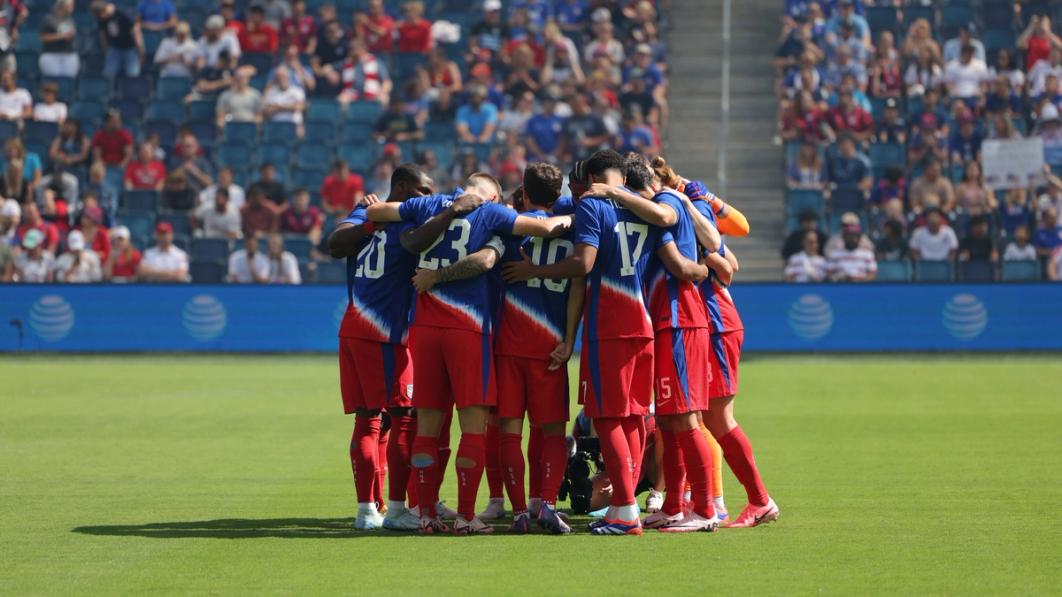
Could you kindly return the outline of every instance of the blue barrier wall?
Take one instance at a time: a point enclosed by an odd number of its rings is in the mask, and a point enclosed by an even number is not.
[[[12,320],[22,321],[26,351],[334,351],[336,332],[346,304],[345,288],[330,286],[299,287],[152,285],[2,285],[0,289],[0,352],[18,349],[17,328],[7,325]],[[731,289],[746,324],[746,350],[755,352],[788,351],[1062,350],[1062,284],[928,285],[820,285],[744,284]]]

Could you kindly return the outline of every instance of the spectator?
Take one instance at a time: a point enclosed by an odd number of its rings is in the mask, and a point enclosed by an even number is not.
[[[155,147],[148,141],[139,146],[136,159],[129,162],[125,169],[123,180],[126,190],[152,190],[160,192],[166,181],[166,169],[162,162],[155,158]]]
[[[335,69],[335,65],[341,65],[346,59],[349,42],[342,28],[337,21],[322,22],[322,32],[318,37],[317,46],[310,62],[317,84],[317,94],[325,96],[334,96],[339,94],[342,88],[342,77]]]
[[[305,93],[311,93],[316,87],[316,80],[311,69],[307,68],[302,63],[296,46],[290,45],[284,51],[284,60],[270,72],[266,89],[267,93],[276,83],[277,74],[281,71],[286,71],[291,85],[300,89]]]
[[[841,137],[838,143],[839,150],[837,155],[831,158],[828,163],[830,182],[838,189],[858,189],[868,193],[871,189],[873,180],[871,166],[868,158],[857,150],[855,140],[852,136],[846,135]]]
[[[91,4],[91,9],[97,20],[101,42],[105,55],[103,74],[107,79],[114,79],[120,70],[125,77],[132,78],[140,77],[141,63],[146,53],[140,27],[140,23],[136,22],[120,10],[119,11],[113,3],[97,0]],[[142,0],[142,5],[150,2]]]
[[[887,97],[892,98],[899,98],[904,92],[904,81],[900,68],[899,55],[894,46],[891,32],[884,31],[880,34],[878,51],[870,71],[870,86],[871,94],[877,98]]]
[[[585,47],[583,53],[584,62],[592,63],[596,56],[606,56],[613,65],[624,64],[625,53],[622,43],[614,38],[614,27],[611,21],[607,17],[603,19],[592,17],[593,23],[591,27],[593,38]]]
[[[904,120],[899,115],[898,103],[896,98],[890,97],[885,100],[883,113],[879,122],[875,125],[873,137],[873,141],[879,143],[899,144],[902,145],[906,143],[906,129]]]
[[[1033,15],[1030,19],[1028,24],[1016,41],[1017,48],[1025,52],[1026,60],[1026,71],[1031,71],[1039,61],[1048,59],[1052,48],[1062,47],[1062,39],[1052,31],[1050,18],[1045,15]]]
[[[184,170],[171,172],[166,176],[161,195],[160,206],[172,211],[189,212],[195,208],[196,202],[196,191],[189,185],[188,178]]]
[[[1058,247],[1053,253],[1047,263],[1047,279],[1055,282],[1062,281],[1062,247]]]
[[[958,247],[958,240],[953,230],[947,223],[942,210],[934,207],[927,210],[925,216],[926,224],[917,228],[912,235],[910,241],[910,250],[912,259],[916,261],[954,261]]]
[[[240,45],[235,35],[225,35],[225,18],[219,15],[212,15],[205,22],[203,35],[198,42],[198,69],[216,67],[220,57],[225,56],[234,63],[238,62],[241,52]]]
[[[952,97],[962,99],[972,111],[977,109],[983,96],[982,83],[988,76],[987,68],[984,62],[974,57],[974,49],[970,46],[964,46],[960,52],[959,58],[946,64],[944,78],[949,93]]]
[[[809,230],[803,233],[802,242],[802,250],[792,255],[788,258],[784,273],[787,281],[800,283],[821,282],[825,280],[827,275],[827,264],[825,259],[821,256],[818,235],[816,231]]]
[[[980,162],[976,161],[970,161],[966,163],[962,180],[955,186],[956,205],[966,216],[982,216],[994,212],[998,206],[994,192],[984,184]]]
[[[49,250],[45,244],[44,234],[40,230],[32,229],[21,236],[23,251],[14,258],[13,265],[15,281],[26,283],[47,283],[53,281],[55,260],[53,252]]]
[[[818,229],[821,215],[808,209],[799,214],[799,228],[788,235],[785,240],[781,251],[782,259],[788,261],[790,257],[794,255],[800,251],[804,244],[804,239],[808,232],[814,232],[817,238],[817,247],[819,247],[819,254],[821,254],[821,247],[825,246],[827,242],[827,237],[825,233]]]
[[[395,24],[393,18],[386,13],[383,0],[369,0],[366,12],[356,12],[354,16],[355,29],[358,37],[365,40],[369,51],[375,53],[388,53],[392,52]]]
[[[396,41],[396,49],[400,52],[428,54],[432,48],[431,22],[423,18],[424,6],[420,0],[411,0],[404,3],[402,7],[403,19],[397,24]]]
[[[854,0],[838,0],[836,3],[836,9],[826,26],[827,35],[837,35],[844,25],[851,25],[855,31],[856,37],[860,39],[868,50],[872,48],[870,34],[870,29],[865,18],[859,14],[856,13]]]
[[[251,70],[244,68],[237,70],[230,88],[221,94],[218,100],[216,110],[218,128],[224,127],[226,122],[247,122],[256,123],[260,122],[262,114],[262,97],[260,92],[249,85]]]
[[[589,3],[585,0],[561,0],[555,4],[555,21],[559,27],[565,34],[572,35],[580,35],[585,31],[589,18]]]
[[[1010,124],[1012,113],[1024,113],[1023,99],[1014,91],[1008,78],[1004,75],[1000,75],[990,82],[991,88],[985,100],[985,110],[990,113],[995,114],[997,118]],[[1000,136],[997,131],[996,138],[1007,138]]]
[[[883,226],[883,234],[876,244],[876,256],[879,261],[902,261],[908,259],[908,241],[904,236],[904,226],[901,221],[894,219],[888,219]]]
[[[276,179],[276,168],[271,162],[265,162],[260,165],[259,170],[259,180],[252,183],[248,189],[248,194],[256,189],[261,191],[274,208],[278,208],[284,204],[287,200],[285,187],[281,182]]]
[[[835,57],[827,66],[823,75],[823,80],[826,85],[835,88],[840,87],[842,80],[846,75],[854,77],[860,90],[866,89],[868,81],[868,74],[864,64],[853,59],[850,49],[846,46],[839,46],[836,51]]]
[[[423,134],[415,118],[403,110],[404,106],[398,98],[393,98],[389,103],[387,109],[377,120],[374,126],[374,136],[379,143],[412,141],[422,138]]]
[[[279,225],[280,231],[286,234],[297,234],[306,235],[315,246],[320,242],[324,221],[324,217],[320,210],[310,204],[310,194],[308,190],[300,188],[294,191],[291,204],[280,216],[280,221]]]
[[[265,12],[261,5],[255,4],[250,7],[247,12],[247,20],[243,30],[238,37],[241,51],[245,53],[257,53],[270,54],[276,52],[279,45],[279,35],[276,29],[265,21]]]
[[[957,37],[948,40],[944,43],[942,60],[946,64],[959,59],[963,47],[968,46],[972,47],[974,51],[974,58],[982,62],[987,62],[984,45],[976,38],[977,32],[977,27],[975,23],[970,22],[959,29]]]
[[[1030,235],[1028,226],[1024,225],[1020,225],[1015,230],[1013,234],[1013,240],[1007,244],[1003,256],[1003,261],[1035,261],[1037,258],[1036,248],[1030,242]]]
[[[244,24],[237,18],[237,9],[235,0],[221,0],[220,5],[220,14],[222,26],[225,34],[229,35],[237,45],[240,36],[243,32],[244,28]],[[246,9],[246,3],[241,6]]]
[[[844,22],[840,26],[839,32],[835,35],[829,36],[827,51],[831,57],[836,54],[837,50],[842,47],[848,50],[853,61],[866,65],[868,61],[869,48],[862,39],[856,36],[855,29],[851,23]]]
[[[1059,117],[1059,110],[1055,105],[1048,103],[1041,108],[1039,120],[1035,134],[1042,138],[1044,150],[1044,163],[1052,166],[1062,165],[1062,122]]]
[[[273,122],[290,122],[296,126],[296,136],[302,137],[303,112],[306,106],[306,96],[303,89],[292,84],[287,70],[277,70],[275,74],[275,84],[268,88],[263,101],[263,116]]]
[[[909,98],[916,98],[922,96],[931,89],[935,90],[944,83],[944,72],[934,59],[933,51],[928,47],[923,47],[908,66],[904,76],[904,80]]]
[[[275,232],[278,228],[279,218],[276,208],[266,198],[261,189],[252,186],[247,192],[248,200],[240,210],[240,214],[243,234],[245,237],[259,234]]]
[[[302,283],[298,261],[292,253],[284,249],[284,241],[282,236],[278,234],[273,234],[268,237],[267,251],[268,269],[267,282],[273,284],[287,284],[298,285]]]
[[[907,35],[905,37],[901,52],[904,58],[909,60],[917,58],[924,52],[928,50],[929,61],[939,64],[942,60],[940,45],[933,39],[932,31],[929,21],[924,18],[918,18],[909,26]]]
[[[228,90],[232,85],[236,75],[235,59],[226,52],[222,52],[212,66],[204,66],[198,71],[196,81],[192,93],[187,97],[187,101],[210,100],[217,100],[220,94]]]
[[[112,251],[112,246],[110,232],[103,224],[104,216],[102,209],[97,206],[82,208],[81,214],[77,221],[88,246],[98,256],[101,263],[106,263]]]
[[[989,221],[985,215],[975,215],[970,219],[968,232],[959,245],[959,260],[977,262],[998,262],[999,254],[994,242],[989,234]]]
[[[330,174],[325,177],[320,191],[322,199],[322,207],[327,214],[337,217],[343,217],[363,198],[365,186],[363,178],[358,174],[350,171],[345,161],[340,159],[333,162]]]
[[[560,98],[560,89],[554,86],[549,86],[542,95],[541,109],[529,119],[525,129],[526,141],[531,159],[535,160],[556,161],[558,149],[565,120],[557,114],[557,103]]]
[[[814,101],[810,92],[802,91],[797,94],[794,101],[783,118],[781,136],[786,141],[800,141],[816,143],[825,139],[827,133],[832,134],[831,130],[818,106]]]
[[[291,5],[291,14],[282,20],[279,27],[281,45],[287,47],[294,47],[298,54],[311,55],[315,49],[317,33],[317,25],[312,15],[307,13],[305,0],[292,0]]]
[[[141,254],[131,242],[129,229],[124,226],[116,226],[110,233],[112,248],[109,257],[105,261],[103,267],[103,278],[113,282],[130,282],[135,281],[141,258]]]
[[[202,157],[202,152],[197,139],[194,135],[186,135],[180,138],[177,149],[177,154],[173,171],[183,174],[192,190],[199,194],[206,188],[213,184],[212,172],[213,167],[210,161]]]
[[[841,215],[840,220],[840,231],[834,234],[827,240],[824,250],[824,254],[828,259],[831,252],[842,249],[845,243],[844,234],[844,230],[852,230],[856,229],[860,230],[860,235],[858,241],[858,245],[860,249],[864,249],[873,253],[875,246],[872,240],[867,235],[862,233],[861,217],[853,212],[846,212]]]
[[[17,0],[0,1],[0,72],[15,71],[17,67],[15,54],[12,50],[18,39],[20,28],[29,15],[29,9],[25,4]]]
[[[57,258],[54,265],[55,270],[53,276],[55,283],[85,283],[98,282],[102,280],[102,272],[99,255],[87,248],[85,238],[80,231],[74,230],[67,237],[67,251]]]
[[[230,200],[228,191],[224,188],[214,190],[212,203],[201,203],[196,209],[192,218],[192,226],[196,237],[207,238],[222,238],[233,240],[239,238],[242,226],[240,216],[240,212]]]
[[[955,194],[953,186],[950,180],[942,175],[941,162],[930,158],[922,175],[916,178],[911,185],[909,195],[912,210],[919,214],[928,208],[935,207],[949,213],[953,211],[955,206]],[[929,200],[930,196],[940,203],[935,205]]]
[[[434,182],[437,188],[448,188],[452,185],[447,172],[443,165],[439,163],[438,158],[434,151],[430,149],[425,149],[420,152],[417,158],[416,162],[424,173]]]
[[[1038,213],[1041,213],[1049,207],[1053,207],[1057,212],[1062,213],[1062,179],[1051,173],[1049,169],[1045,169],[1047,183],[1044,193],[1037,198],[1036,209]]]
[[[877,268],[877,263],[872,249],[867,248],[862,241],[865,237],[861,232],[860,224],[847,224],[843,227],[841,235],[842,241],[841,246],[827,250],[827,269],[830,280],[848,282],[870,282],[876,278]]]
[[[541,77],[543,84],[564,84],[571,80],[579,86],[585,82],[585,74],[582,68],[579,54],[574,42],[570,38],[566,37],[556,22],[551,21],[546,24],[544,31],[545,58]]]
[[[453,93],[461,92],[463,79],[457,63],[450,59],[442,48],[437,48],[431,51],[426,72],[431,88],[436,89],[446,89]]]
[[[111,108],[106,115],[103,127],[94,133],[91,143],[93,161],[102,162],[105,166],[124,169],[132,158],[133,148],[133,141],[131,133],[122,127],[121,116],[117,110]]]
[[[829,112],[827,118],[829,124],[836,133],[849,133],[862,143],[869,141],[873,133],[873,120],[868,112],[855,104],[851,90],[842,90],[839,97],[839,104]]]
[[[498,109],[492,104],[485,101],[487,96],[486,90],[480,85],[472,85],[469,91],[469,103],[458,108],[456,118],[456,132],[460,141],[466,143],[490,143],[493,138],[498,119]]]
[[[1053,208],[1048,208],[1041,213],[1040,218],[1040,224],[1033,237],[1032,243],[1036,248],[1038,256],[1045,258],[1049,258],[1062,243],[1062,227],[1058,223],[1058,212]]]
[[[584,159],[610,141],[610,134],[601,115],[592,111],[584,94],[576,92],[571,99],[572,115],[563,123],[561,142],[559,153],[563,160],[570,162]]]
[[[1047,78],[1052,75],[1057,79],[1062,77],[1062,47],[1051,48],[1049,60],[1039,60],[1030,71],[1028,75],[1030,96],[1039,96],[1043,94],[1045,90]]]
[[[1012,236],[1016,234],[1017,228],[1028,225],[1032,220],[1032,212],[1030,211],[1028,197],[1025,189],[1020,188],[1006,190],[1004,203],[1000,208],[1000,217],[1002,230],[1006,236]]]
[[[506,102],[506,98],[501,88],[493,81],[491,68],[488,64],[480,63],[472,67],[469,72],[470,78],[463,86],[464,102],[470,101],[471,89],[478,85],[486,89],[488,101],[500,110],[504,109]],[[440,95],[449,90],[439,89]]]
[[[173,36],[167,37],[162,40],[154,55],[154,62],[160,69],[159,73],[161,77],[182,77],[189,78],[193,77],[198,55],[198,47],[190,34],[190,27],[188,23],[182,21],[176,25]]]
[[[1015,60],[1011,50],[1006,48],[1001,48],[996,53],[995,63],[989,67],[989,76],[993,78],[1004,76],[1008,79],[1011,87],[1015,89],[1023,89],[1025,85],[1026,79],[1024,71],[1015,64]]]
[[[156,225],[155,230],[156,246],[147,249],[144,253],[137,270],[137,275],[140,281],[151,282],[185,283],[189,281],[188,272],[188,256],[183,250],[173,244],[173,227],[169,222],[163,221]]]
[[[340,101],[344,103],[361,100],[374,101],[386,103],[392,91],[392,83],[386,65],[368,51],[363,41],[355,39],[350,42],[348,55],[342,63],[327,67],[324,74],[333,85],[341,84]]]
[[[228,193],[228,201],[237,211],[242,208],[245,202],[245,196],[244,189],[234,182],[232,169],[228,167],[222,167],[218,172],[216,184],[211,185],[199,193],[199,205],[213,205],[214,201],[215,195],[219,189],[225,189]]]
[[[615,136],[613,143],[621,153],[634,152],[650,157],[658,156],[659,150],[654,133],[650,128],[643,123],[641,112],[636,109],[624,111],[620,130]]]
[[[791,189],[809,189],[823,191],[828,180],[828,171],[817,146],[813,143],[807,142],[801,144],[796,158],[788,169],[786,179],[787,187]]]
[[[76,48],[76,24],[72,17],[74,5],[73,0],[57,0],[48,15],[43,18],[40,31],[41,51],[39,58],[39,67],[41,74],[46,77],[62,77],[73,78],[77,76],[80,66],[79,57]]]
[[[1059,85],[1059,79],[1055,74],[1051,74],[1046,77],[1044,87],[1042,94],[1031,97],[1031,102],[1037,106],[1044,106],[1049,104],[1057,108],[1062,105],[1062,90]]]
[[[257,7],[263,10],[266,23],[276,29],[280,28],[282,22],[286,19],[292,17],[293,13],[291,0],[254,0],[251,7]]]
[[[175,27],[178,22],[176,9],[171,0],[140,0],[137,6],[137,23],[144,29],[151,31],[167,31]]]
[[[251,234],[244,238],[244,248],[235,251],[229,256],[228,267],[228,282],[245,284],[252,283],[269,283],[269,271],[270,263],[268,257],[259,251],[259,236]]]
[[[18,137],[12,137],[5,142],[5,153],[0,164],[0,169],[6,169],[12,164],[17,162],[21,164],[22,181],[27,184],[30,190],[34,189],[39,186],[42,176],[42,163],[39,156],[33,152],[27,152],[23,143]],[[10,190],[12,185],[7,185],[5,197],[14,197],[24,192],[20,188],[14,191]]]
[[[77,177],[65,171],[62,163],[56,163],[51,165],[51,171],[49,175],[42,178],[35,190],[37,203],[41,208],[42,214],[52,220],[69,221],[70,216],[76,211],[79,198]]]
[[[21,211],[18,203],[12,199],[0,201],[0,283],[5,283],[13,281],[14,275],[14,259],[17,253],[17,240],[15,236],[15,232]]]
[[[33,115],[33,99],[26,89],[17,87],[15,71],[4,71],[0,76],[0,120],[16,121],[20,123],[25,119],[30,119]]]
[[[498,0],[485,0],[483,4],[483,20],[473,25],[469,37],[469,47],[473,56],[485,57],[489,61],[499,54],[506,39],[508,39],[510,34],[508,26],[503,23],[501,16],[502,2]]]
[[[43,101],[37,103],[33,108],[33,120],[40,122],[54,122],[61,125],[65,120],[67,116],[67,108],[66,104],[57,100],[58,92],[58,85],[53,82],[46,82],[41,87],[40,93]]]

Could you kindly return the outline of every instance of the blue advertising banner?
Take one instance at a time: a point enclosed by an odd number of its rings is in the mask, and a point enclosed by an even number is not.
[[[344,288],[333,286],[57,285],[0,285],[0,351],[18,351],[20,330],[24,351],[83,352],[132,351],[279,352],[335,351],[337,330],[347,302]],[[743,284],[731,289],[746,326],[745,347],[749,352],[882,351],[985,351],[1062,350],[1062,284],[937,285],[882,284],[848,285]]]

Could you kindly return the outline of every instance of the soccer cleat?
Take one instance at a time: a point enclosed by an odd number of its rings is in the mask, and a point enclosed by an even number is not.
[[[439,518],[421,517],[419,521],[419,530],[420,534],[433,534],[448,533],[450,530],[448,526]]]
[[[643,532],[640,520],[627,521],[604,518],[601,524],[590,529],[591,533],[597,535],[642,535]]]
[[[740,515],[729,524],[724,528],[749,528],[775,521],[780,517],[780,510],[774,501],[769,498],[768,503],[764,506],[755,506],[751,504],[747,505]]]
[[[662,493],[654,489],[650,489],[646,501],[646,512],[651,514],[659,511],[663,505],[664,497]]]
[[[523,512],[514,517],[512,525],[508,528],[508,532],[512,534],[528,534],[531,532],[530,519],[529,513]]]
[[[540,511],[537,520],[539,527],[545,529],[554,534],[567,534],[571,532],[570,526],[564,521],[559,512],[545,504]]]
[[[692,532],[701,531],[712,532],[716,531],[719,525],[719,521],[715,517],[707,518],[701,516],[694,512],[690,512],[679,521],[675,523],[659,529],[662,532]]]
[[[365,510],[359,509],[353,525],[355,530],[375,530],[381,528],[384,521],[384,517],[380,515],[377,511],[368,509]]]
[[[459,516],[458,512],[448,507],[443,500],[441,500],[436,503],[436,510],[438,517],[444,520],[456,520]]]
[[[528,502],[528,508],[531,515],[536,517],[539,516],[540,510],[543,504],[542,497],[531,497]]]
[[[390,510],[383,520],[382,526],[386,529],[396,531],[414,531],[420,529],[420,520],[419,515],[415,514],[409,510],[404,508],[400,511],[396,508]]]
[[[646,518],[643,523],[643,527],[651,529],[661,529],[676,524],[684,518],[684,514],[682,512],[675,514],[669,514],[663,511],[657,511]]]
[[[721,526],[725,520],[726,521],[729,515],[725,507],[721,503],[717,502],[715,505],[716,518],[720,523]]]
[[[453,531],[454,535],[490,534],[494,532],[494,528],[481,520],[476,516],[469,522],[462,517],[458,516],[454,524]]]
[[[475,517],[487,521],[497,520],[506,517],[507,513],[504,504],[504,498],[490,498],[487,507]]]

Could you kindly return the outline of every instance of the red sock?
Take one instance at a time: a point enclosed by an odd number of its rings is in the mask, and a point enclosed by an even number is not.
[[[623,429],[627,439],[633,465],[631,472],[632,480],[632,492],[638,486],[640,479],[646,435],[646,431],[644,417],[637,415],[631,415],[623,420]]]
[[[687,477],[691,486],[691,494],[694,512],[706,518],[713,518],[715,514],[712,498],[711,486],[712,462],[711,452],[705,439],[699,428],[695,428],[675,434],[680,445]]]
[[[457,464],[455,468],[458,482],[458,512],[467,520],[471,520],[475,515],[475,507],[480,483],[483,475],[486,443],[485,434],[463,433],[460,442],[457,454]],[[461,461],[471,461],[471,466],[461,467]]]
[[[384,488],[386,484],[388,470],[387,451],[390,433],[390,425],[384,425],[379,434],[377,447],[376,470],[376,481],[373,488],[374,501],[379,505],[384,505]]]
[[[451,427],[453,416],[453,409],[450,409],[443,423],[438,440],[438,465],[437,484],[435,488],[432,505],[439,501],[440,491],[451,455]]]
[[[680,514],[683,510],[683,496],[686,480],[686,474],[681,445],[677,434],[660,429],[660,434],[663,450],[663,458],[662,462],[666,492],[665,500],[662,507],[663,511],[669,515]]]
[[[355,419],[349,454],[356,487],[357,501],[361,503],[373,502],[373,487],[376,481],[376,466],[378,439],[381,423],[380,417],[369,417],[357,415]]]
[[[628,506],[635,503],[634,488],[632,481],[634,466],[630,451],[630,447],[627,436],[624,432],[623,419],[617,418],[598,418],[593,420],[593,425],[598,432],[601,450],[607,472],[613,488],[610,504],[616,507]]]
[[[560,487],[563,481],[567,464],[568,452],[564,435],[547,435],[542,438],[541,447],[541,492],[540,496],[545,504],[555,505]],[[533,492],[531,497],[535,497]]]
[[[417,480],[416,475],[412,474],[413,470],[411,465],[408,469],[406,492],[408,499],[408,504],[410,508],[415,508],[419,507],[419,502],[417,490]],[[410,449],[410,456],[412,456],[412,446]]]
[[[393,416],[386,458],[389,484],[388,491],[390,501],[405,501],[410,474],[410,455],[416,427],[415,418],[408,416]]]
[[[758,471],[753,455],[751,444],[739,426],[734,428],[724,435],[716,438],[723,451],[724,458],[738,480],[746,490],[749,503],[755,506],[763,506],[767,504],[769,497]]]
[[[488,484],[490,498],[505,498],[505,481],[501,468],[500,441],[500,426],[488,423],[486,430],[485,470]]]
[[[530,498],[543,498],[544,453],[543,434],[541,426],[530,426],[527,460],[529,473],[528,488]],[[554,493],[554,502],[557,496]],[[563,469],[561,474],[563,477]]]
[[[435,506],[438,489],[439,461],[438,439],[434,437],[417,435],[414,439],[411,458],[411,471],[416,483],[416,491],[421,516],[434,518],[437,514]]]
[[[507,433],[499,433],[499,439],[501,476],[508,494],[514,515],[526,511],[527,507],[524,481],[525,473],[525,463],[521,445],[522,439],[521,434]]]

